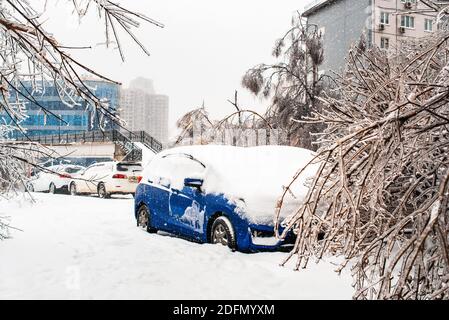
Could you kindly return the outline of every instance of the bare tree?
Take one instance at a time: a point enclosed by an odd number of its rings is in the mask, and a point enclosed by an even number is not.
[[[206,131],[210,130],[214,126],[213,122],[209,119],[209,115],[207,112],[203,102],[203,106],[188,112],[179,119],[176,124],[180,132],[174,144],[178,145],[184,142],[189,139],[193,139],[194,133],[195,130]]]
[[[353,273],[356,299],[449,299],[449,293],[449,124],[449,80],[448,31],[442,31],[424,39],[404,43],[398,55],[390,57],[385,51],[375,48],[366,50],[364,45],[355,46],[349,53],[345,74],[336,79],[338,95],[320,98],[324,108],[302,122],[326,124],[326,129],[319,137],[320,148],[315,161],[321,164],[304,203],[290,221],[287,230],[294,229],[298,235],[295,248],[285,262],[296,256],[298,269],[307,267],[310,259],[321,260],[327,255],[341,256],[345,259],[338,271],[350,266]],[[278,216],[282,206],[282,198],[278,206]]]
[[[204,145],[214,143],[225,143],[226,137],[231,138],[230,144],[236,145],[237,141],[243,140],[245,134],[251,132],[257,132],[258,129],[273,129],[269,121],[262,115],[252,110],[243,108],[239,103],[237,90],[234,96],[234,100],[228,100],[235,110],[220,120],[211,120],[204,104],[201,108],[195,109],[187,113],[178,120],[177,125],[181,132],[176,139],[175,145],[186,143],[189,139],[191,143]]]
[[[328,84],[329,78],[325,75],[320,75],[318,70],[324,59],[324,54],[322,42],[322,36],[317,26],[310,24],[298,14],[292,21],[292,27],[281,39],[277,40],[272,55],[279,60],[273,64],[261,64],[247,71],[242,81],[243,86],[248,89],[254,94],[271,100],[271,105],[265,116],[273,127],[287,129],[294,145],[312,149],[312,139],[309,133],[322,130],[315,124],[306,124],[295,121],[311,115],[312,111],[320,108],[320,102],[317,98]]]
[[[64,120],[36,100],[33,95],[44,92],[49,82],[55,87],[62,102],[69,106],[78,105],[82,102],[87,102],[95,116],[93,117],[102,129],[105,122],[112,121],[121,124],[119,117],[112,111],[108,101],[98,98],[91,87],[82,79],[81,74],[87,74],[112,83],[118,83],[98,73],[74,58],[69,52],[73,49],[84,49],[65,46],[55,39],[44,27],[44,21],[41,21],[42,15],[49,3],[45,2],[45,7],[40,11],[34,7],[26,0],[1,0],[0,5],[0,112],[8,117],[11,121],[0,123],[0,196],[5,196],[18,187],[25,186],[27,165],[36,166],[37,158],[52,153],[41,146],[33,144],[15,144],[8,140],[13,130],[21,131],[26,137],[26,132],[21,124],[27,117],[27,108],[31,103],[49,117],[53,117],[65,124]],[[137,43],[144,53],[150,54],[134,34],[134,30],[143,22],[153,24],[159,27],[163,25],[143,15],[124,8],[114,1],[104,0],[66,0],[74,8],[74,12],[81,18],[91,10],[97,10],[100,18],[104,20],[106,45],[116,47],[124,61],[124,49],[120,41],[120,34],[124,33]]]

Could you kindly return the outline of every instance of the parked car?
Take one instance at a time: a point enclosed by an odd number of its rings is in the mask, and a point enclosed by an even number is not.
[[[313,152],[299,148],[272,146],[268,147],[242,148],[223,146],[194,146],[177,148],[165,151],[157,155],[144,170],[143,178],[136,191],[135,200],[135,215],[137,226],[151,233],[161,230],[200,243],[222,244],[243,252],[254,252],[264,250],[277,250],[285,246],[291,247],[294,242],[295,236],[292,232],[288,232],[285,240],[280,240],[275,236],[274,219],[277,201],[298,170],[306,166],[314,157]],[[281,231],[283,231],[287,220],[301,204],[307,194],[308,188],[306,184],[316,173],[317,165],[312,165],[305,170],[291,187],[284,200],[284,206],[280,213]]]
[[[33,176],[31,181],[28,184],[28,191],[33,192],[47,192],[53,194],[63,192],[67,193],[70,180],[72,176],[85,169],[85,168],[81,166],[69,165],[59,165],[55,166],[52,166],[38,172]]]
[[[142,178],[142,171],[143,169],[141,163],[135,162],[105,162],[101,163],[97,163],[90,166],[71,179],[69,185],[70,195],[97,194],[101,198],[108,198],[112,195],[117,194],[130,194],[134,195],[138,184]]]

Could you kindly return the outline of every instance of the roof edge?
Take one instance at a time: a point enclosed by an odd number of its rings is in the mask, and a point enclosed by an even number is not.
[[[307,17],[311,15],[323,7],[334,2],[338,0],[311,0],[310,3],[304,6],[304,10],[302,14],[302,16]]]

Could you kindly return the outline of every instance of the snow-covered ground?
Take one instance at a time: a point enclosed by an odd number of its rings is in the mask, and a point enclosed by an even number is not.
[[[351,280],[349,274],[338,275],[334,272],[335,266],[330,264],[311,265],[306,271],[294,272],[291,264],[283,268],[278,266],[287,253],[268,253],[250,254],[232,253],[225,247],[197,244],[165,235],[151,235],[137,229],[133,215],[133,200],[128,198],[104,200],[93,198],[35,194],[36,203],[32,204],[23,199],[0,203],[0,215],[11,217],[12,224],[24,232],[14,231],[12,239],[0,243],[0,299],[350,299],[352,295]]]

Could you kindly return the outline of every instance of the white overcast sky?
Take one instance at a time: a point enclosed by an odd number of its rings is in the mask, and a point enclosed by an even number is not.
[[[241,78],[247,69],[259,63],[271,61],[271,53],[275,40],[284,34],[289,28],[292,15],[298,10],[302,10],[307,0],[138,0],[120,0],[120,4],[140,12],[165,24],[166,28],[160,29],[148,24],[142,25],[137,34],[150,51],[151,57],[147,56],[122,33],[122,41],[126,49],[126,62],[122,63],[116,50],[106,50],[96,45],[104,39],[104,24],[96,20],[94,13],[79,24],[77,19],[72,16],[66,0],[52,0],[48,2],[49,9],[45,24],[46,29],[51,32],[65,45],[93,45],[95,49],[73,52],[74,56],[101,73],[123,83],[125,88],[134,77],[142,76],[153,79],[156,92],[170,96],[170,128],[174,128],[174,124],[178,118],[186,112],[201,105],[204,99],[207,109],[215,119],[233,111],[226,99],[232,99],[235,90],[239,91],[240,100],[245,107],[263,112],[268,102],[254,98],[240,86]]]

